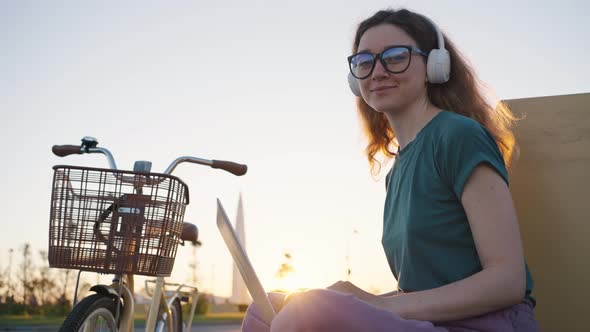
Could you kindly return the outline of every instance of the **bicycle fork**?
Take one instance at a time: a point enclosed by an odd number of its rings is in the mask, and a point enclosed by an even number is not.
[[[154,331],[155,329],[156,322],[160,307],[164,308],[167,317],[171,318],[172,315],[170,307],[166,301],[163,291],[164,287],[164,277],[157,277],[156,282],[155,288],[153,293],[152,298],[146,323],[146,331]],[[166,319],[168,327],[168,331],[174,331],[172,319]]]
[[[120,315],[120,331],[129,332],[133,332],[133,322],[134,316],[133,318],[134,310],[134,298],[131,290],[122,283],[120,288],[121,292],[121,297],[125,305],[124,304],[123,310]],[[111,285],[116,287],[116,284]]]

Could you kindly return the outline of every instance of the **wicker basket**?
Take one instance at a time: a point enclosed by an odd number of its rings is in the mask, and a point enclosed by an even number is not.
[[[105,169],[70,166],[55,166],[51,204],[49,236],[49,263],[51,267],[74,269],[110,274],[120,274],[124,273],[151,276],[169,276],[173,268],[176,252],[180,239],[185,208],[188,203],[188,187],[180,180],[174,176],[152,173],[138,173]]]

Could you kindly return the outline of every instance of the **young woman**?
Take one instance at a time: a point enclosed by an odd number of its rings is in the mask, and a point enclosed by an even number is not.
[[[280,311],[270,326],[259,319],[253,305],[243,323],[244,331],[538,331],[533,312],[534,300],[531,296],[533,283],[524,258],[516,213],[508,186],[508,170],[516,149],[511,127],[515,119],[505,106],[490,105],[484,97],[472,70],[456,49],[427,17],[405,10],[379,11],[359,25],[349,61],[352,88],[358,96],[357,105],[369,143],[366,152],[374,173],[381,167],[377,156],[395,159],[386,179],[387,192],[385,203],[382,243],[391,269],[398,282],[398,290],[384,295],[369,294],[348,282],[339,282],[324,290],[310,290],[285,299],[275,294],[270,298]]]

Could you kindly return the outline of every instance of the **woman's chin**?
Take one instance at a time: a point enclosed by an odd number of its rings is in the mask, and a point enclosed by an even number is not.
[[[381,102],[375,102],[370,104],[371,108],[380,113],[388,114],[397,113],[400,108],[400,107],[397,103],[393,103],[390,101],[385,101]]]

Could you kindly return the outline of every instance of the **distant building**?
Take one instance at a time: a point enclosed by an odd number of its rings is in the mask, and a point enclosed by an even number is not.
[[[232,294],[229,299],[229,303],[236,305],[240,308],[240,311],[244,311],[252,301],[244,282],[237,267],[234,262],[233,269]],[[236,218],[235,230],[240,241],[246,251],[246,244],[245,231],[244,216],[242,195],[240,193]]]

